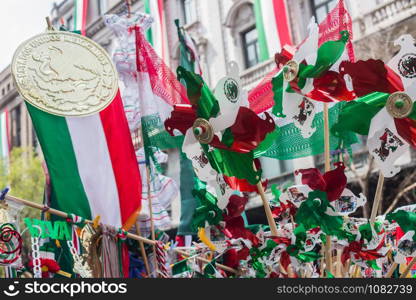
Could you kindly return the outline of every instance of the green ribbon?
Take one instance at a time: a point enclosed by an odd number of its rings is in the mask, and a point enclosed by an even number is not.
[[[283,93],[284,79],[283,72],[280,72],[277,76],[272,79],[272,88],[274,95],[273,99],[274,99],[275,104],[272,109],[272,113],[278,117],[280,117],[284,118],[285,116],[283,113]]]
[[[186,84],[187,91],[188,97],[191,103],[197,105],[197,117],[203,118],[207,120],[217,116],[220,110],[219,103],[203,80],[201,76],[192,72],[188,71],[182,67],[178,67],[177,72],[177,76],[179,81],[183,80]]]
[[[366,261],[367,265],[374,270],[381,270],[381,269],[377,264],[376,260],[370,260]]]
[[[319,48],[317,54],[317,59],[315,65],[306,65],[300,64],[299,67],[298,79],[299,77],[298,84],[299,88],[302,89],[305,85],[307,78],[317,78],[321,76],[325,72],[331,68],[341,57],[345,49],[346,44],[349,39],[349,35],[348,31],[340,31],[341,37],[338,41],[328,41],[322,44]]]
[[[209,149],[209,145],[201,145],[203,149],[206,154],[211,165],[217,172],[225,175],[229,177],[235,177],[239,179],[246,179],[250,184],[255,185],[260,181],[261,177],[261,170],[255,171],[253,167],[253,162],[254,158],[253,151],[248,153],[241,153],[229,151],[223,149],[213,148]]]
[[[303,202],[299,208],[295,216],[295,220],[297,224],[301,224],[304,226],[304,230],[306,231],[313,228],[320,227],[323,232],[328,235],[337,236],[344,236],[343,227],[343,218],[339,216],[330,216],[325,213],[328,207],[332,208],[329,203],[326,193],[321,191],[313,191],[309,193],[308,199]]]
[[[272,132],[266,135],[266,137],[260,144],[257,148],[253,150],[253,156],[254,158],[258,158],[262,156],[266,153],[267,153],[271,146],[274,144],[280,133],[280,128],[276,126],[275,130]]]
[[[338,118],[338,122],[332,126],[331,130],[334,135],[338,137],[341,137],[350,132],[357,133],[361,135],[368,135],[372,118],[384,107],[389,96],[387,93],[375,92],[360,98],[355,101],[348,102],[343,108]]]
[[[205,187],[200,187],[202,188],[192,190],[192,194],[195,198],[199,200],[200,206],[197,207],[194,214],[192,222],[192,226],[197,230],[197,228],[205,228],[206,222],[210,225],[218,225],[222,218],[222,211],[217,205],[217,198],[212,194],[207,191]]]
[[[371,227],[371,225],[369,222],[360,226],[359,227],[359,231],[361,235],[361,239],[364,240],[371,241],[373,238],[373,231]],[[379,222],[375,222],[374,225],[374,230],[378,233],[380,232],[382,228],[382,224]]]
[[[416,213],[412,212],[408,212],[403,210],[397,210],[399,211],[387,214],[386,218],[389,222],[396,221],[399,225],[402,230],[406,233],[410,231],[415,231],[416,229]],[[413,241],[416,242],[416,234],[414,234],[413,237]]]

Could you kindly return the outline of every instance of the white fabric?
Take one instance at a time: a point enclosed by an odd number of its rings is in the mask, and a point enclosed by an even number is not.
[[[118,227],[122,226],[120,207],[118,192],[108,147],[104,131],[99,114],[86,117],[67,117],[66,120],[75,154],[80,177],[85,191],[88,198],[89,204],[93,218],[100,215],[102,223]]]
[[[396,129],[394,120],[384,107],[372,120],[370,127],[367,143],[367,145],[369,152],[374,158],[375,162],[380,169],[383,175],[388,178],[394,176],[400,171],[399,167],[394,166],[394,162],[402,155],[408,151],[410,145],[402,138],[401,138]]]

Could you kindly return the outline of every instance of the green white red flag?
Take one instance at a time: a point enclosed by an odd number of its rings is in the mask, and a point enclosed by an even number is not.
[[[74,214],[85,219],[90,219],[100,216],[102,223],[119,228],[123,226],[126,229],[130,228],[135,222],[141,206],[141,178],[119,92],[110,105],[102,111],[93,115],[85,117],[63,117],[50,114],[40,110],[26,102],[49,171],[51,186],[51,207],[65,212]]]

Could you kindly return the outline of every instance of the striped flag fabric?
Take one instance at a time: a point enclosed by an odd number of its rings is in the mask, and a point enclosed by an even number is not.
[[[0,114],[0,156],[3,162],[7,165],[8,165],[9,159],[10,149],[10,145],[9,124],[9,113],[7,109]]]
[[[256,27],[258,34],[259,49],[260,61],[264,61],[275,55],[283,46],[292,44],[292,40],[288,18],[288,14],[286,6],[285,0],[254,0],[254,8],[256,23]]]
[[[74,15],[73,19],[74,21],[74,31],[79,31],[82,35],[86,36],[86,25],[88,6],[88,0],[73,0],[74,2],[74,11],[73,15]]]
[[[164,62],[168,63],[168,56],[166,48],[166,38],[165,34],[166,32],[165,28],[164,1],[162,0],[145,0],[144,4],[145,8],[145,13],[150,15],[154,20],[152,26],[146,32],[146,38],[153,47],[158,55],[162,58]]]
[[[108,107],[100,112],[86,117],[63,117],[50,114],[38,109],[26,102],[49,171],[51,186],[51,207],[79,216],[85,219],[90,219],[100,216],[103,224],[110,225],[118,228],[122,227],[127,230],[135,223],[141,206],[141,179],[129,130],[120,95],[118,92],[116,96]]]

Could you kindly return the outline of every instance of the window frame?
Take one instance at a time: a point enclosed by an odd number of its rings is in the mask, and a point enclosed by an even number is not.
[[[319,24],[319,23],[324,20],[318,20],[317,14],[317,10],[322,7],[325,7],[326,9],[326,13],[327,15],[330,11],[329,6],[330,2],[335,1],[336,3],[336,0],[325,0],[321,3],[317,5],[315,4],[315,0],[310,0],[310,5],[313,12],[313,16],[314,16],[317,23]]]
[[[195,0],[181,0],[180,3],[183,19],[183,23],[186,25],[192,24],[196,22],[197,21],[197,17],[196,4]],[[189,16],[187,13],[187,6],[189,9]]]
[[[258,38],[258,34],[255,42],[247,43],[246,35],[252,31],[254,30],[257,31],[256,25],[255,24],[240,32],[240,35],[242,47],[243,57],[245,69],[248,69],[253,67],[260,63],[259,53],[258,49],[259,45]],[[256,45],[255,50],[256,48],[255,54],[256,52],[256,62],[252,65],[251,66],[249,61],[248,54],[248,47],[253,45]]]

